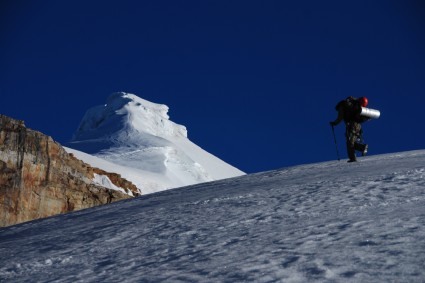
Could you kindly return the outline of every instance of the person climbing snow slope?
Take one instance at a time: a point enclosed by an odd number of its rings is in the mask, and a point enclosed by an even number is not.
[[[335,108],[338,112],[338,116],[336,120],[331,122],[330,123],[332,127],[337,126],[343,119],[346,126],[346,130],[345,134],[347,151],[349,159],[348,162],[353,162],[357,161],[356,151],[360,151],[363,156],[367,153],[368,145],[363,142],[363,132],[361,124],[366,121],[370,120],[370,118],[365,116],[361,115],[362,111],[362,107],[366,107],[368,104],[368,99],[365,97],[356,98],[351,96],[343,100],[338,103]]]

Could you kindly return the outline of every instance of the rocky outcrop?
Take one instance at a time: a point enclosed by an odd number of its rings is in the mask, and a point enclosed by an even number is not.
[[[0,114],[0,227],[12,225],[22,222],[100,205],[105,204],[139,195],[138,189],[130,182],[122,178],[118,174],[106,172],[100,169],[91,167],[87,164],[75,158],[72,154],[68,154],[62,146],[50,137],[36,131],[26,128],[23,121],[16,120]],[[114,185],[123,189],[127,194],[120,191],[108,189],[93,183],[94,174],[98,174],[108,176]]]

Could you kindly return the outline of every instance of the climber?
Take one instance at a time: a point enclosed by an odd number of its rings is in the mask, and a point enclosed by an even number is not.
[[[356,155],[355,151],[360,151],[363,156],[367,153],[368,145],[364,143],[362,135],[363,133],[361,124],[366,121],[370,120],[370,118],[365,116],[361,116],[362,108],[368,106],[368,99],[365,97],[355,98],[351,96],[343,100],[338,103],[335,108],[338,112],[338,116],[336,120],[331,122],[330,123],[332,127],[337,126],[343,119],[346,126],[346,130],[345,134],[346,140],[347,151],[349,159],[348,162],[353,162],[357,161]]]

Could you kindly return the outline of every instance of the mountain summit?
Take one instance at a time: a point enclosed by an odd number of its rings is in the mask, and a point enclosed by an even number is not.
[[[187,132],[185,127],[177,124],[169,120],[168,112],[169,108],[165,105],[153,103],[143,99],[133,94],[118,92],[110,95],[107,100],[106,104],[93,107],[87,111],[73,137],[73,141],[88,141],[92,144],[95,140],[96,147],[91,149],[97,151],[102,150],[111,146],[119,147],[133,145],[142,146],[146,147],[153,143],[158,144],[167,143],[167,140],[181,138],[187,138]]]
[[[144,193],[150,193],[166,189],[243,175],[244,173],[202,149],[188,139],[186,127],[175,123],[169,120],[168,111],[168,106],[150,102],[130,93],[119,92],[111,94],[105,104],[94,107],[87,111],[74,135],[69,147],[77,150],[67,149],[79,158],[90,164],[95,164],[102,169],[106,168],[127,177]]]

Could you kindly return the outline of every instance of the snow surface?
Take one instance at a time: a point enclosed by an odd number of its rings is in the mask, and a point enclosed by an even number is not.
[[[0,282],[242,282],[425,282],[425,150],[360,158],[360,162],[355,164],[335,161],[293,167],[174,189],[102,206],[0,229]]]
[[[91,165],[107,171],[118,173],[134,183],[140,190],[142,194],[146,194],[177,187],[244,175],[245,173],[219,159],[196,145],[187,138],[187,131],[185,127],[169,120],[168,109],[166,105],[152,103],[133,94],[119,92],[111,95],[108,99],[106,104],[94,107],[87,111],[66,150],[72,153],[78,158]]]

